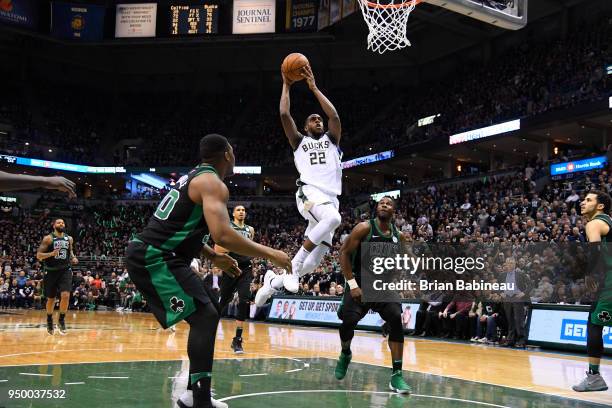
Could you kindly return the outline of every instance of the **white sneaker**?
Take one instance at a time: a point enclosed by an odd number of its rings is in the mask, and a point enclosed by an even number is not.
[[[283,275],[283,285],[285,285],[285,289],[292,293],[297,293],[297,292],[300,288],[300,276],[298,272],[294,271],[291,273],[285,272],[285,275]]]
[[[225,402],[218,401],[211,397],[211,401],[213,408],[227,408],[229,407],[228,404],[224,403]]]
[[[268,270],[264,277],[264,281],[263,285],[257,292],[255,298],[255,303],[257,307],[261,307],[267,302],[270,297],[276,293],[276,291],[271,285],[272,280],[277,276],[272,270]]]
[[[180,397],[177,401],[177,405],[181,408],[193,408],[193,394],[192,390],[186,390]],[[211,403],[214,408],[228,408],[228,404],[218,401],[211,397]]]

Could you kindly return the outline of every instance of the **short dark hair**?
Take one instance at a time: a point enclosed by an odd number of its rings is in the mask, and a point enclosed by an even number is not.
[[[392,196],[386,195],[382,197],[379,201],[385,198],[389,199],[393,204],[393,208],[396,209],[396,203],[395,199]]]
[[[306,128],[308,124],[309,119],[313,116],[320,116],[319,114],[315,113],[308,115],[304,121],[304,128]]]
[[[221,157],[228,149],[229,145],[227,138],[219,134],[209,134],[201,138],[199,147],[200,149],[200,159],[217,159]]]
[[[609,214],[612,202],[612,199],[609,194],[600,190],[592,190],[588,193],[596,195],[598,204],[603,204],[604,206],[603,212],[607,214]]]

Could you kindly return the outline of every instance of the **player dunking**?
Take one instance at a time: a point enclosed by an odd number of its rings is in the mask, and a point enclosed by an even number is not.
[[[293,274],[276,275],[272,270],[266,273],[263,286],[257,293],[255,303],[259,306],[263,305],[270,296],[284,285],[288,291],[295,293],[299,290],[299,277],[311,272],[315,269],[331,246],[334,232],[341,222],[338,197],[341,193],[342,170],[341,163],[342,153],[339,146],[341,135],[341,124],[337,111],[329,100],[317,87],[311,68],[307,65],[302,70],[302,75],[328,118],[328,129],[326,133],[323,119],[317,114],[309,115],[304,125],[305,136],[299,132],[290,113],[290,88],[292,83],[283,73],[283,85],[280,103],[280,117],[285,134],[294,152],[294,161],[300,176],[297,182],[298,188],[296,195],[296,201],[299,213],[308,221],[304,242],[292,261]]]
[[[190,267],[191,259],[199,257],[201,252],[217,266],[233,276],[240,274],[236,261],[227,255],[217,253],[204,244],[211,235],[215,242],[233,252],[248,256],[267,258],[280,267],[291,269],[289,257],[285,253],[256,243],[243,237],[231,228],[227,210],[229,192],[222,180],[233,173],[235,159],[232,148],[225,137],[211,133],[200,140],[200,152],[201,164],[179,179],[176,185],[162,200],[144,230],[129,243],[126,255],[126,262],[130,278],[146,298],[153,313],[164,329],[184,319],[190,326],[187,345],[190,366],[188,389],[192,389],[193,408],[224,407],[228,405],[211,399],[211,382],[215,337],[220,315],[211,300],[214,296]]]
[[[236,319],[236,331],[231,346],[234,352],[238,354],[243,353],[242,336],[244,322],[249,314],[249,299],[251,295],[250,285],[253,278],[251,262],[251,257],[245,256],[230,252],[228,255],[237,260],[238,266],[242,272],[239,277],[233,277],[226,273],[223,273],[220,283],[220,312],[231,302],[234,292],[237,292],[239,297],[238,309]],[[246,214],[246,210],[244,206],[239,205],[234,208],[233,213],[233,220],[230,226],[237,232],[248,239],[253,240],[254,236],[254,228],[245,224]],[[227,249],[215,244],[215,252],[228,253]]]
[[[54,334],[53,314],[57,293],[60,293],[61,298],[59,307],[60,311],[58,323],[59,328],[59,332],[62,336],[66,334],[65,315],[68,308],[70,293],[72,288],[72,278],[71,263],[76,265],[79,262],[73,252],[73,238],[65,234],[65,224],[63,219],[56,219],[53,224],[53,232],[44,237],[37,251],[36,256],[38,260],[43,262],[45,273],[43,281],[45,296],[47,299],[46,305],[47,317],[47,331],[50,335]]]
[[[397,246],[394,252],[399,253],[401,243],[405,242],[405,238],[395,227],[392,221],[395,210],[395,201],[390,197],[383,197],[377,204],[375,218],[358,224],[354,228],[340,250],[340,264],[348,286],[345,290],[342,303],[337,315],[342,321],[339,331],[341,343],[341,353],[336,366],[335,373],[336,378],[340,380],[344,378],[352,357],[350,346],[354,335],[354,331],[359,321],[371,310],[378,312],[389,328],[388,341],[392,359],[392,374],[389,386],[392,390],[398,393],[410,393],[411,389],[403,378],[402,371],[404,336],[402,322],[402,308],[399,302],[376,303],[372,302],[365,303],[361,301],[362,292],[360,288],[361,280],[361,244],[365,242],[381,242]]]
[[[599,265],[603,265],[605,274],[604,288],[599,292],[598,300],[591,306],[587,324],[587,351],[589,362],[589,367],[586,378],[577,385],[573,386],[573,390],[578,392],[599,391],[604,391],[608,389],[607,385],[599,371],[600,362],[604,349],[603,339],[602,335],[604,326],[612,327],[612,255],[607,241],[612,227],[612,218],[608,215],[612,202],[610,195],[600,191],[590,191],[581,204],[581,214],[589,219],[585,228],[589,244],[589,252],[588,269],[586,278],[587,288],[592,291],[596,290],[596,286],[592,277]]]

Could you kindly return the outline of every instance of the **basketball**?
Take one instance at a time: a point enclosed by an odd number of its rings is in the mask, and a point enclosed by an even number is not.
[[[281,66],[281,70],[288,79],[292,81],[298,81],[303,79],[301,72],[302,68],[309,65],[309,61],[303,54],[299,53],[291,53],[285,57]]]

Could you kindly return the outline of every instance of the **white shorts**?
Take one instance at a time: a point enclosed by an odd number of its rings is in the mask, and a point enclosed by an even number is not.
[[[306,237],[307,235],[318,223],[321,218],[322,220],[323,206],[329,206],[334,207],[335,211],[339,211],[339,201],[337,196],[326,193],[316,187],[309,185],[305,185],[301,187],[301,196],[300,193],[300,188],[296,194],[296,202],[298,210],[304,219],[308,221],[308,226],[305,232]],[[328,237],[323,241],[331,245],[333,237],[334,231],[331,231]]]

